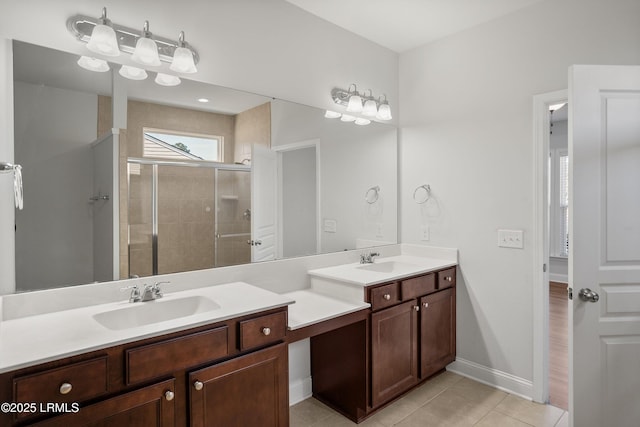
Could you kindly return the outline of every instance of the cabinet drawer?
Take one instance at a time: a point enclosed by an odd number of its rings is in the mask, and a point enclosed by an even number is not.
[[[388,284],[377,287],[370,290],[370,301],[372,310],[376,310],[397,304],[400,300],[398,289],[398,282]]]
[[[229,354],[228,343],[228,327],[222,327],[164,341],[131,349],[125,351],[126,375],[126,383],[131,384],[153,379],[165,375],[224,357]]]
[[[402,300],[404,301],[418,297],[436,290],[436,285],[435,274],[429,274],[427,275],[401,281],[401,292]]]
[[[253,319],[241,321],[239,325],[240,333],[240,350],[243,351],[248,349],[262,346],[282,340],[286,336],[287,320],[287,312],[284,311],[263,316]]]
[[[43,402],[81,402],[102,395],[108,391],[107,376],[107,355],[99,358],[73,364],[14,379],[14,402],[36,403]],[[17,416],[19,418],[30,415],[29,413],[24,413]]]
[[[456,271],[455,267],[449,269],[441,271],[437,273],[438,277],[438,289],[443,289],[455,285],[456,281]]]

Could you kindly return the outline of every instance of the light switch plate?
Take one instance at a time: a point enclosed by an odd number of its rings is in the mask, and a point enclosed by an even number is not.
[[[498,246],[508,248],[517,248],[521,249],[524,248],[523,234],[523,230],[498,230]]]
[[[336,233],[337,229],[337,221],[332,219],[325,219],[324,222],[324,232],[331,233]]]

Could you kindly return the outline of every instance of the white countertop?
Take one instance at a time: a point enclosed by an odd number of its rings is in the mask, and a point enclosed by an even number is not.
[[[127,301],[123,301],[19,318],[0,322],[0,373],[83,353],[155,336],[161,335],[288,305],[294,302],[290,296],[277,294],[242,282],[225,284],[166,294],[160,301],[191,296],[204,296],[214,301],[221,307],[215,310],[171,320],[120,330],[110,330],[98,323],[92,316],[98,313],[133,306]],[[151,301],[137,304],[155,304]]]
[[[372,264],[362,264],[358,263],[346,264],[330,267],[320,269],[310,270],[309,274],[314,277],[342,282],[351,285],[363,286],[363,287],[395,280],[429,272],[457,265],[457,257],[444,257],[440,258],[408,255],[400,255],[381,258],[376,258]],[[394,265],[390,271],[384,271],[384,267],[379,271],[372,270],[372,268],[382,267]]]
[[[289,307],[288,322],[289,330],[295,330],[344,315],[371,307],[369,303],[361,302],[355,302],[338,299],[317,293],[309,289],[282,294],[296,301]]]

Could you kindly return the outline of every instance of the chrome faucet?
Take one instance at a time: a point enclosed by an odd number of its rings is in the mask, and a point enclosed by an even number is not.
[[[131,294],[129,300],[130,303],[152,301],[163,297],[162,289],[160,287],[161,284],[169,284],[169,281],[162,281],[160,282],[156,282],[152,285],[144,285],[143,291],[141,292],[139,287],[136,285],[125,287],[120,290],[126,290],[131,289]]]
[[[365,253],[361,254],[360,259],[360,263],[362,264],[373,263],[374,261],[373,257],[380,256],[380,253],[376,252],[368,252],[370,253]]]

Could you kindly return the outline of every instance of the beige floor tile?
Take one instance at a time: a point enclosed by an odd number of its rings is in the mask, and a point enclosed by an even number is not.
[[[410,399],[406,396],[394,402],[369,418],[371,421],[383,426],[392,426],[416,411],[422,404]]]
[[[473,402],[492,407],[492,408],[501,402],[508,394],[489,386],[472,380],[465,377],[448,388],[448,390],[454,391],[466,399]]]
[[[398,425],[405,426],[420,425],[420,421],[423,425],[448,426],[462,426],[473,425],[479,421],[490,412],[494,408],[480,402],[470,400],[456,391],[451,387],[443,392],[403,420]]]
[[[475,425],[477,427],[530,427],[530,424],[525,423],[518,420],[509,416],[496,411],[490,411],[480,422]]]
[[[308,427],[335,415],[337,415],[335,412],[313,398],[310,398],[290,407],[290,427]]]
[[[388,427],[383,424],[381,424],[371,419],[368,419],[359,424],[353,422],[347,418],[341,415],[336,413],[318,422],[311,425],[310,427],[353,427],[357,426],[362,427]]]
[[[474,425],[474,421],[458,413],[451,413],[443,417],[440,417],[421,410],[418,410],[403,420],[394,426],[397,427],[470,427]]]
[[[555,427],[569,427],[569,413],[565,411],[564,413],[558,422]]]
[[[563,415],[564,411],[558,408],[548,405],[540,404],[529,401],[509,394],[495,409],[495,410],[529,424],[538,427],[554,427]]]
[[[463,379],[463,377],[450,372],[443,372],[442,374],[430,379],[425,383],[408,394],[405,398],[408,400],[412,401],[421,406],[429,401],[446,389]]]

